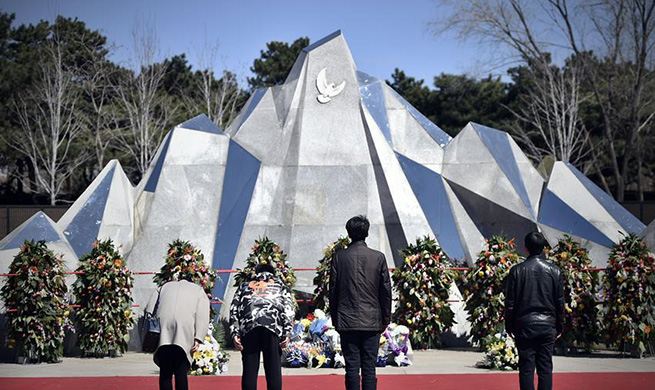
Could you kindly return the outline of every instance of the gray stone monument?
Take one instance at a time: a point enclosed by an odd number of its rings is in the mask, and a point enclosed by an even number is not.
[[[303,49],[284,84],[255,91],[236,119],[223,131],[202,114],[177,126],[166,135],[148,171],[135,189],[129,182],[117,161],[111,161],[55,227],[50,220],[27,222],[0,243],[0,264],[6,271],[17,238],[47,238],[74,263],[99,238],[111,238],[119,244],[132,270],[155,271],[161,267],[168,243],[179,238],[198,246],[215,269],[241,268],[256,238],[266,236],[281,244],[294,268],[314,268],[328,244],[346,233],[344,223],[353,215],[366,214],[371,222],[369,245],[384,252],[391,268],[403,262],[398,252],[418,236],[433,235],[451,258],[471,264],[490,236],[500,234],[515,238],[520,251],[527,232],[540,229],[552,245],[566,232],[591,250],[594,266],[605,266],[609,248],[621,238],[621,233],[641,233],[645,226],[569,163],[556,162],[546,178],[540,174],[508,133],[470,122],[454,139],[437,127],[382,81],[357,69],[342,33],[338,31]],[[142,305],[155,288],[150,276],[136,276],[135,302]],[[232,280],[224,273],[215,286],[215,297],[230,302]],[[298,291],[312,292],[314,272],[298,272]],[[466,331],[462,320],[456,334]],[[461,305],[453,308],[462,316]]]

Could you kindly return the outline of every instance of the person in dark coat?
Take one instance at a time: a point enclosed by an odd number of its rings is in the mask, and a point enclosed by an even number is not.
[[[564,294],[562,274],[558,266],[544,258],[543,249],[547,243],[542,234],[538,232],[531,232],[525,238],[525,245],[528,256],[525,261],[512,267],[506,281],[505,304],[505,324],[507,332],[515,339],[519,355],[519,380],[521,390],[533,390],[535,365],[538,375],[538,390],[552,390],[552,358],[554,343],[561,335],[563,328],[564,304]]]
[[[275,270],[269,263],[259,263],[255,269],[255,276],[249,280],[241,284],[235,294],[230,309],[230,330],[235,346],[241,351],[243,368],[241,384],[243,390],[256,390],[260,359],[263,354],[264,366],[268,390],[281,390],[282,386],[281,365],[281,348],[285,348],[288,344],[295,312],[295,308],[290,288],[274,275]]]
[[[370,225],[365,216],[357,216],[350,219],[345,226],[352,242],[347,248],[336,252],[332,260],[329,287],[329,301],[333,324],[340,335],[343,353],[346,367],[345,384],[347,390],[360,389],[360,368],[361,370],[361,390],[376,390],[377,381],[375,372],[380,335],[387,327],[391,318],[391,286],[389,272],[385,256],[381,252],[368,248],[365,242]]]

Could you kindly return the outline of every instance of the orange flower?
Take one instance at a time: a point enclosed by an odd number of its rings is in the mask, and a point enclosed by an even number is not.
[[[96,249],[97,249],[99,244],[98,241],[99,240],[95,240],[92,245],[93,248]]]
[[[651,332],[651,328],[650,326],[646,326],[644,329],[644,333],[647,335]]]
[[[119,257],[119,259],[116,259],[114,263],[115,266],[117,267],[121,267],[122,265],[122,261]]]

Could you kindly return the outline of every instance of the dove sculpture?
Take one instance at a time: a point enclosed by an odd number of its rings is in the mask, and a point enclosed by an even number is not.
[[[329,102],[332,98],[340,94],[343,90],[345,86],[345,81],[342,81],[338,86],[333,83],[328,83],[326,77],[326,68],[323,68],[319,73],[317,77],[316,82],[317,89],[320,94],[316,97],[319,102],[324,104]]]

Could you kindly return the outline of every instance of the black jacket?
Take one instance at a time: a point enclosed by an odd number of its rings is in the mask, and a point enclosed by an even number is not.
[[[230,309],[230,332],[232,336],[244,336],[255,328],[261,326],[266,328],[281,338],[291,336],[292,324],[295,314],[295,309],[291,289],[270,272],[261,272],[256,275],[254,279],[242,283],[235,293]]]
[[[383,331],[389,323],[391,318],[391,286],[389,272],[384,254],[378,251],[368,248],[364,241],[356,241],[346,249],[337,251],[334,255],[331,266],[329,293],[330,311],[333,323],[337,331]]]
[[[505,303],[505,322],[507,331],[514,334],[522,330],[537,327],[554,327],[558,334],[562,332],[563,326],[564,304],[564,293],[562,275],[561,271],[557,265],[545,259],[540,255],[528,257],[525,261],[512,267],[506,280]]]

